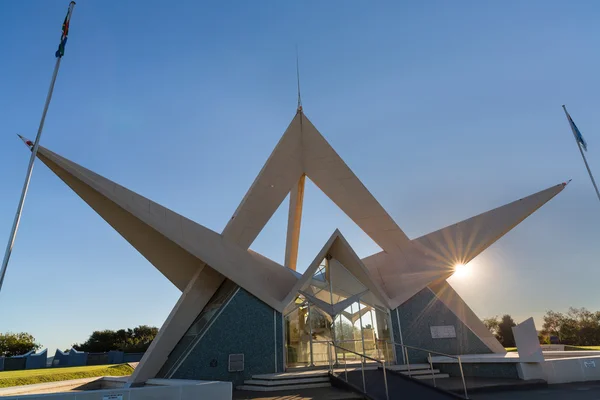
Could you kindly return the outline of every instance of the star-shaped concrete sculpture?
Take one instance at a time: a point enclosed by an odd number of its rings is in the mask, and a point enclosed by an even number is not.
[[[301,294],[318,306],[318,293],[310,289],[315,273],[325,258],[331,260],[331,270],[342,267],[357,279],[354,295],[390,310],[396,309],[427,287],[474,332],[493,351],[504,351],[499,344],[447,283],[446,279],[453,274],[455,265],[467,263],[561,191],[566,184],[560,184],[466,220],[412,240],[398,226],[313,125],[300,108],[223,231],[219,234],[44,148],[39,148],[38,157],[43,162],[183,293],[129,381],[133,385],[157,376],[186,332],[225,281],[232,282],[272,308],[278,317]],[[339,231],[335,231],[302,275],[296,272],[305,176],[309,178],[371,238],[383,251],[361,260]],[[288,194],[290,198],[285,262],[284,266],[248,249]],[[359,318],[365,313],[359,310],[348,312],[344,311],[349,295],[323,306],[328,314],[344,313]]]

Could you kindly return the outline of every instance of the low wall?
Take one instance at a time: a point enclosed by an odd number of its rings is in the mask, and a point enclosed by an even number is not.
[[[108,352],[108,363],[111,364],[119,364],[124,363],[124,353],[120,351],[116,351],[114,350]]]
[[[126,363],[139,362],[145,353],[125,353],[116,350],[103,353],[89,353],[72,349],[67,352],[63,352],[57,349],[53,360],[52,367],[65,367],[93,365],[119,364]]]
[[[464,377],[492,378],[513,379],[519,379],[519,373],[516,363],[491,363],[479,364],[471,363],[469,364],[463,363],[462,368],[463,366]],[[435,364],[434,368],[439,369],[442,373],[446,373],[453,377],[461,377],[460,368],[458,364],[449,364]]]
[[[88,353],[84,352],[77,351],[73,349],[71,349],[68,354],[68,366],[85,366],[87,365],[87,361]]]
[[[140,362],[144,354],[145,353],[124,353],[123,356],[123,362],[125,363],[136,362]]]
[[[86,364],[87,365],[104,365],[109,364],[109,354],[107,353],[89,353],[87,357]]]
[[[517,353],[508,353],[504,355],[469,355],[461,356],[462,365],[465,376],[470,377],[497,378],[507,378],[527,380],[544,380],[549,384],[556,384],[591,381],[600,381],[600,352],[596,351],[543,351],[545,359],[543,362],[522,362]],[[433,367],[453,376],[461,376],[457,360],[449,357],[432,357]]]
[[[68,353],[62,352],[61,350],[57,349],[53,358],[52,365],[52,367],[57,367],[68,366]]]
[[[104,365],[128,363],[135,363],[140,361],[145,353],[124,353],[120,351],[110,351],[106,353],[89,353],[72,349],[66,352],[57,349],[55,353],[54,357],[50,357],[51,362],[50,366],[49,363],[47,348],[36,355],[33,351],[23,355],[12,357],[0,357],[0,371],[9,371],[29,369],[38,369],[50,367],[67,367],[93,365]]]
[[[525,380],[534,379],[544,379],[550,384],[558,384],[575,382],[596,381],[600,381],[600,356],[594,356],[592,357],[564,358],[547,360],[542,363],[520,364],[520,378]]]
[[[24,370],[26,366],[26,361],[28,360],[24,357],[8,357],[10,358],[5,358],[4,363],[4,371]]]
[[[46,368],[47,364],[47,349],[44,350],[44,351],[38,354],[29,354],[26,358],[25,368],[28,369],[37,369]]]

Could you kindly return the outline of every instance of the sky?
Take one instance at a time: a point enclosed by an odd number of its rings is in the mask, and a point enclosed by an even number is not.
[[[297,1],[77,1],[68,42],[42,136],[42,145],[220,233],[297,110],[296,50],[298,46],[304,112],[411,239],[573,178],[565,190],[468,265],[470,273],[451,278],[451,284],[481,318],[510,313],[517,322],[533,315],[538,326],[546,310],[564,311],[570,306],[600,310],[597,283],[600,279],[600,207],[561,107],[565,103],[589,145],[588,162],[600,175],[600,120],[594,117],[600,103],[597,72],[600,68],[598,2],[545,0],[489,2],[471,1]],[[85,340],[93,330],[126,328],[144,324],[160,326],[180,295],[175,287],[39,161],[35,167],[18,237],[0,296],[0,331],[29,332],[51,352]],[[29,0],[0,3],[3,59],[0,70],[0,246],[7,242],[30,154],[15,134],[35,138],[52,71],[67,1]],[[334,230],[338,227],[361,257],[377,252],[379,248],[310,182],[306,189],[298,268],[302,272]],[[283,203],[251,248],[278,262],[284,261],[287,202]]]

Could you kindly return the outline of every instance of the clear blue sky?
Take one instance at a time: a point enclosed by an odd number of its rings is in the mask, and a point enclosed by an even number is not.
[[[577,305],[599,310],[600,208],[560,106],[565,103],[589,144],[589,162],[600,176],[600,131],[598,84],[600,28],[597,23],[600,4],[592,1],[459,1],[397,2],[329,1],[199,2],[193,1],[79,1],[74,12],[69,39],[41,144],[214,230],[221,231],[294,114],[296,105],[295,46],[299,45],[304,111],[410,237],[418,236],[572,178],[567,189],[473,262],[472,274],[452,283],[481,318],[509,312],[518,320]],[[160,326],[179,296],[177,290],[47,168],[37,162],[16,246],[0,298],[0,331],[29,331],[51,351],[85,340],[92,330],[125,328],[143,324]],[[68,0],[0,2],[0,23],[4,32],[0,73],[0,245],[3,251],[15,211],[29,155],[15,133],[34,138],[51,74]],[[377,251],[377,247],[313,185],[307,188],[299,267],[303,270],[335,228],[340,228],[362,257]],[[285,211],[278,212],[251,248],[280,262],[284,256]]]

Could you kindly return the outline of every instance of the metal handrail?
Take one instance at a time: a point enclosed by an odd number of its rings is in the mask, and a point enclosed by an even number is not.
[[[396,345],[401,346],[405,348],[422,351],[430,353],[448,357],[457,359],[461,357],[453,355],[452,355],[427,349],[412,346],[399,343],[390,341],[387,341],[383,339],[379,339],[376,341],[381,342],[387,342],[387,343]]]
[[[364,354],[359,353],[349,349],[347,349],[334,343],[330,341],[327,342],[335,347],[345,351],[359,356],[363,358],[371,360],[381,364],[385,364],[382,361],[368,356]]]
[[[338,345],[333,342],[328,342],[328,346],[333,346],[334,349],[339,349],[345,352],[348,352],[360,356],[366,360],[368,359],[376,362],[382,364],[382,368],[384,377],[384,382],[386,395],[386,399],[389,400],[389,394],[387,378],[385,362],[365,355],[351,350]],[[361,362],[361,366],[363,387],[363,393],[367,394],[366,388],[366,384],[364,372],[364,368],[365,362]],[[333,375],[333,364],[331,358],[330,350],[328,347],[328,357],[330,366],[330,370]],[[344,363],[346,382],[348,382],[346,363]]]
[[[408,358],[408,349],[426,352],[428,353],[428,360],[430,365],[430,369],[432,372],[433,386],[437,388],[436,384],[435,379],[433,372],[433,366],[431,356],[432,353],[435,354],[450,358],[457,359],[458,361],[463,387],[465,399],[469,399],[462,364],[461,357],[447,354],[430,350],[407,345],[390,341],[382,340],[377,340],[386,343],[386,345],[389,343],[396,346],[401,346],[405,359],[408,370],[409,377],[412,377],[411,372],[410,366],[410,362]]]

